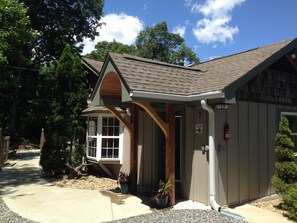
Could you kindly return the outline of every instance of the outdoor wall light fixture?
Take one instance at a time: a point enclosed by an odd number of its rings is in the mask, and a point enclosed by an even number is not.
[[[291,53],[291,58],[294,59],[296,58],[296,54],[294,52],[292,55]]]
[[[229,106],[229,104],[225,103],[219,103],[215,105],[216,109],[221,110],[227,110]]]
[[[130,108],[126,108],[126,112],[128,116],[131,116],[131,112]]]

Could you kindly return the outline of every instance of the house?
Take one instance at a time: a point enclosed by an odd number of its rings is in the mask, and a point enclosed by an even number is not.
[[[221,205],[236,205],[251,200],[273,194],[274,190],[270,182],[273,174],[276,157],[274,150],[275,144],[274,140],[278,124],[282,115],[288,116],[293,133],[292,137],[296,141],[297,129],[295,124],[297,120],[297,39],[292,39],[258,48],[187,67],[179,66],[123,54],[109,53],[101,70],[101,74],[91,97],[91,102],[88,113],[88,158],[102,164],[112,172],[125,170],[131,173],[133,180],[133,191],[139,186],[155,186],[160,179],[171,179],[174,195],[170,200],[171,205],[175,203],[176,196],[210,204],[215,210],[220,210]],[[101,106],[110,111],[113,115],[100,111]]]

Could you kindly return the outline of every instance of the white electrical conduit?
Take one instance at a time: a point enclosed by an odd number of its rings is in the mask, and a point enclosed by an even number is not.
[[[213,108],[208,105],[206,100],[201,100],[201,104],[202,108],[208,111],[209,117],[209,121],[208,125],[209,129],[209,188],[210,204],[213,209],[219,212],[221,211],[221,207],[220,206],[216,201],[216,156],[215,141],[214,143],[215,137],[215,116]]]

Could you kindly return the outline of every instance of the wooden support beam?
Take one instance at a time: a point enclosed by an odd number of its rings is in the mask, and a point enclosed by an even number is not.
[[[172,195],[169,200],[170,207],[171,206],[175,205],[175,106],[172,104],[166,104],[166,119],[169,128],[168,135],[166,138],[166,178],[171,180],[170,181],[171,185]]]
[[[154,108],[153,109],[149,102],[137,101],[132,101],[132,103],[136,104],[143,108],[150,116],[158,125],[161,129],[163,132],[165,136],[165,138],[169,136],[168,135],[169,131],[168,124],[163,121],[156,112]]]
[[[130,134],[130,173],[132,181],[131,190],[131,192],[137,192],[137,180],[138,170],[137,172],[138,164],[138,109],[136,108],[131,108],[131,123],[128,123],[118,111],[113,106],[109,106],[105,105],[106,108],[119,119],[122,124],[127,128]]]
[[[138,163],[138,119],[139,117],[137,108],[131,108],[131,116],[133,127],[134,133],[132,137],[131,135],[130,156],[130,174],[132,179],[131,192],[137,192],[137,187]]]

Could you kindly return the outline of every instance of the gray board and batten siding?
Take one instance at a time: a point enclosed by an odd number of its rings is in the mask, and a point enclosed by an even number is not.
[[[275,137],[282,112],[297,112],[296,99],[296,89],[297,78],[296,74],[284,70],[280,71],[272,68],[280,68],[274,65],[262,72],[239,89],[236,94],[237,98],[235,104],[231,104],[227,110],[215,110],[215,119],[217,159],[217,192],[218,202],[222,205],[234,205],[259,198],[274,194],[274,189],[271,184],[271,178],[274,174],[276,157],[275,152]],[[185,180],[183,184],[183,190],[184,197],[190,199],[206,203],[209,203],[208,192],[208,155],[202,151],[201,146],[207,143],[207,128],[205,128],[203,134],[195,134],[195,124],[202,124],[207,127],[207,114],[201,107],[191,108],[186,107],[185,118]],[[230,128],[230,142],[224,141],[224,127],[227,122]]]
[[[227,204],[229,205],[243,203],[247,201],[270,195],[274,193],[274,189],[271,184],[271,178],[275,170],[274,166],[276,159],[275,150],[275,136],[280,118],[281,111],[297,111],[297,107],[273,104],[261,103],[242,101],[238,101],[235,105],[231,105],[227,111],[219,110],[216,111],[216,148],[218,152],[218,201],[222,204]],[[230,128],[230,141],[225,143],[223,130],[226,123],[228,123]]]

